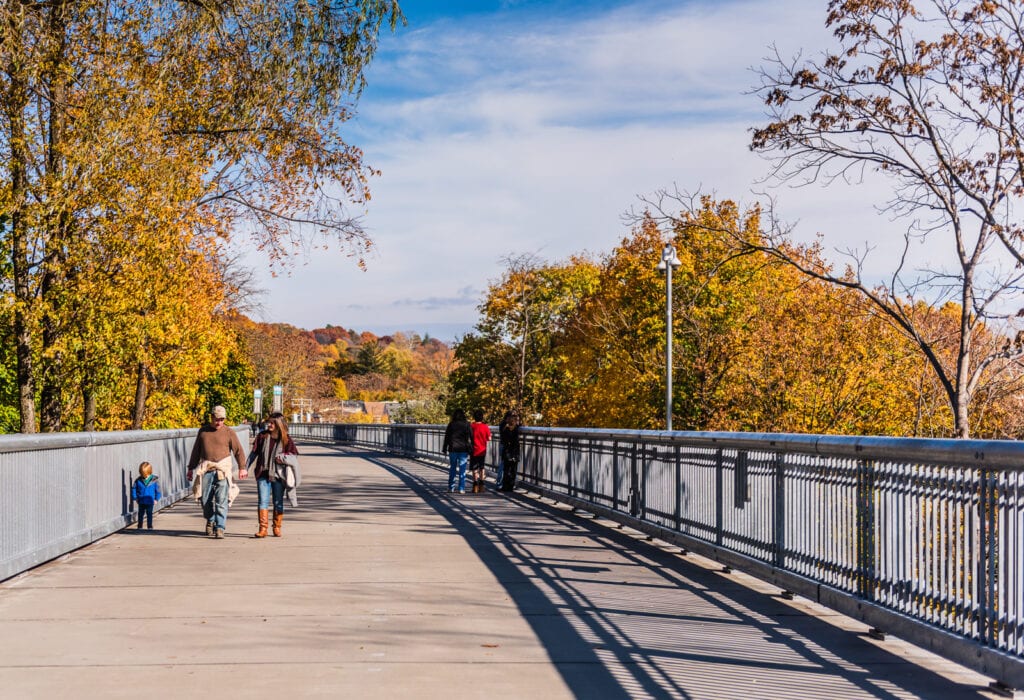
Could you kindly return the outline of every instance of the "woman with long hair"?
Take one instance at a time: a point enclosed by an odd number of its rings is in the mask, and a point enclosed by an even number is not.
[[[273,535],[280,538],[284,508],[284,498],[287,490],[291,502],[295,503],[294,490],[298,485],[298,449],[289,435],[284,417],[277,414],[271,416],[267,422],[268,429],[257,437],[254,447],[255,474],[258,494],[258,512],[259,528],[254,537],[261,538],[268,536],[269,509],[273,504]]]

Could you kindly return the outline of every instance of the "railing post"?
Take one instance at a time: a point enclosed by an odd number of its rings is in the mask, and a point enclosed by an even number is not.
[[[987,469],[981,469],[980,476],[979,524],[978,592],[979,638],[985,646],[996,647],[996,632],[994,605],[997,580],[995,569],[998,554],[996,544],[996,506],[994,473]]]
[[[774,527],[774,565],[783,569],[785,563],[786,533],[786,516],[785,461],[781,453],[776,453],[774,459],[775,482]]]
[[[574,457],[574,438],[568,438],[566,442],[566,492],[570,497],[575,496],[574,483],[573,479],[574,471],[573,467]]]
[[[637,517],[639,512],[639,480],[637,458],[637,454],[639,447],[639,442],[632,442],[632,452],[630,478],[630,496],[629,500],[630,514],[633,517]]]
[[[612,480],[612,501],[613,509],[618,510],[620,501],[619,486],[619,461],[618,440],[612,442],[613,450],[613,461],[612,465],[613,469]]]
[[[734,507],[740,509],[744,508],[746,503],[750,500],[749,475],[749,453],[745,450],[741,450],[737,454],[734,466]]]
[[[716,544],[721,545],[723,541],[724,514],[723,510],[724,492],[724,458],[723,451],[720,447],[716,452],[715,496],[715,505],[716,509],[715,522],[715,538]]]
[[[675,453],[675,497],[674,520],[674,527],[676,531],[681,531],[681,499],[682,501],[681,490],[682,485],[681,476],[681,461],[680,446],[677,444],[674,449]]]
[[[857,468],[856,498],[857,558],[858,571],[857,584],[858,595],[869,600],[874,600],[876,588],[877,576],[875,551],[876,543],[874,494],[875,488],[875,469],[873,460],[859,460]]]

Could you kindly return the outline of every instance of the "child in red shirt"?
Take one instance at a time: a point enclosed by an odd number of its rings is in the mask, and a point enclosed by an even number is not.
[[[491,437],[491,428],[484,422],[484,413],[480,408],[473,412],[473,420],[471,427],[473,441],[469,467],[472,472],[473,482],[473,493],[479,493],[484,491],[484,474],[487,444]]]

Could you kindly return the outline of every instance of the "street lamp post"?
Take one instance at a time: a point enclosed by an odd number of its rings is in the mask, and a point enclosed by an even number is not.
[[[666,424],[666,430],[672,431],[672,353],[673,337],[672,326],[672,271],[681,264],[672,245],[668,242],[663,249],[661,259],[656,268],[658,270],[665,273],[666,283],[666,397],[665,402]]]

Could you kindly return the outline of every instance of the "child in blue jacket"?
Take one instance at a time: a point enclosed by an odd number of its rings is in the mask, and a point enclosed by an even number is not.
[[[132,497],[137,502],[139,511],[137,528],[141,529],[143,525],[143,516],[147,519],[148,529],[153,529],[153,504],[162,498],[158,477],[152,474],[152,465],[148,462],[143,462],[139,468],[139,476],[132,484]]]

